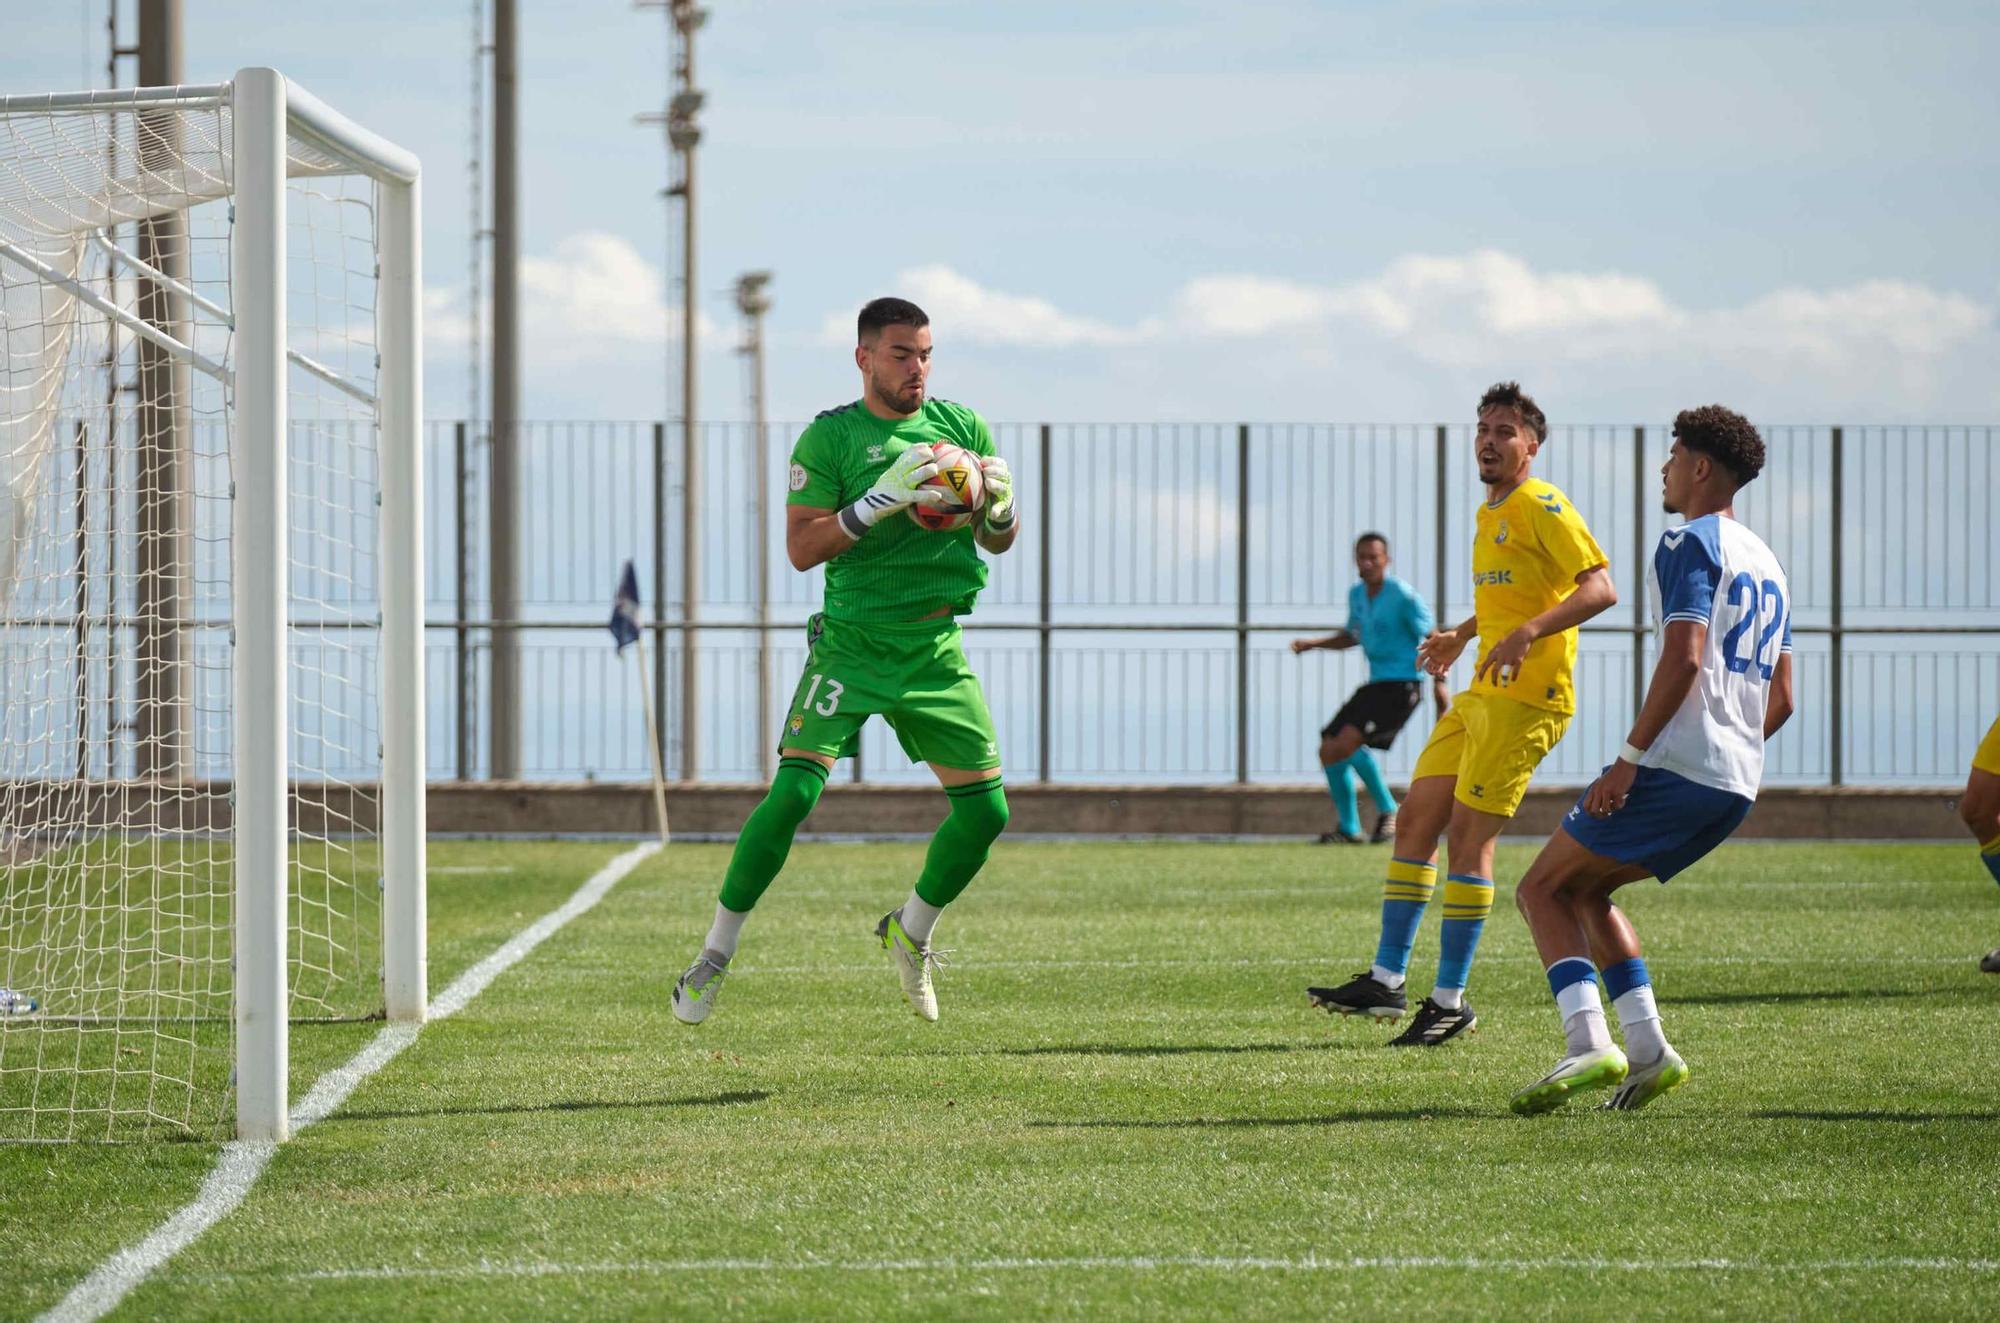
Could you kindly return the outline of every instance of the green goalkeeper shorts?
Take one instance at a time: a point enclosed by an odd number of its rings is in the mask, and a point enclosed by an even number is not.
[[[786,718],[780,748],[812,751],[840,759],[858,753],[861,728],[869,716],[881,715],[896,733],[905,752],[914,761],[967,770],[984,770],[1000,766],[997,735],[982,689],[963,652],[962,631],[953,617],[899,624],[842,622],[817,613],[808,623],[809,654]]]

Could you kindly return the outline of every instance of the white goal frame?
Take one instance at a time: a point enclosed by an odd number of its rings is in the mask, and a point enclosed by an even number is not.
[[[225,84],[0,98],[0,109],[12,112],[159,109],[227,101],[232,113],[234,210],[230,267],[234,328],[231,537],[233,661],[234,1048],[238,1139],[275,1142],[288,1137],[288,880],[291,870],[288,656],[288,361],[351,395],[369,396],[287,345],[287,141],[304,139],[379,185],[377,343],[380,359],[373,399],[378,411],[381,778],[379,792],[384,1003],[391,1021],[422,1022],[427,1012],[421,389],[420,167],[414,155],[345,118],[272,68],[249,67]],[[201,352],[44,266],[39,271],[127,330],[210,376],[224,370]],[[12,250],[0,257],[37,265]]]

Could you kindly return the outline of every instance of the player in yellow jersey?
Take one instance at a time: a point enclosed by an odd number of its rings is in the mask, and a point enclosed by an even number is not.
[[[1419,665],[1442,678],[1475,635],[1483,640],[1473,683],[1452,702],[1419,757],[1399,815],[1384,897],[1380,942],[1373,967],[1340,986],[1308,988],[1313,1005],[1395,1021],[1406,1011],[1405,975],[1415,934],[1435,886],[1437,843],[1446,838],[1451,871],[1446,878],[1441,952],[1435,989],[1393,1045],[1438,1046],[1477,1024],[1464,992],[1478,940],[1491,907],[1494,841],[1518,808],[1535,768],[1563,735],[1574,709],[1572,678],[1579,626],[1617,602],[1606,557],[1566,495],[1529,471],[1548,434],[1545,414],[1514,382],[1489,388],[1479,403],[1474,453],[1487,499],[1477,515],[1473,563],[1475,616],[1430,636],[1419,649]]]
[[[1959,802],[1960,816],[1980,844],[1982,862],[1996,882],[2000,882],[2000,719],[1996,719],[1977,748],[1966,788]],[[1979,967],[1986,972],[2000,974],[2000,947],[1985,954]]]

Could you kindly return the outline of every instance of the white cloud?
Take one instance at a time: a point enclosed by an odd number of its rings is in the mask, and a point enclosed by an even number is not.
[[[663,272],[624,238],[606,233],[585,231],[563,239],[551,255],[522,257],[519,270],[523,353],[536,365],[578,365],[638,350],[657,350],[680,331],[680,309],[667,304]],[[467,341],[470,328],[464,288],[427,288],[425,296],[426,339],[449,356],[457,354]],[[705,341],[721,334],[721,329],[705,314],[699,317],[698,328]],[[490,331],[491,304],[481,307],[483,329]]]
[[[1676,304],[1655,280],[1624,271],[1541,271],[1511,253],[1479,249],[1463,255],[1406,254],[1368,277],[1340,284],[1318,284],[1262,274],[1209,274],[1190,279],[1166,299],[1164,313],[1122,325],[1090,317],[1040,298],[991,290],[950,267],[934,265],[903,271],[897,286],[926,306],[954,337],[1028,351],[1093,345],[1104,350],[1104,383],[1118,379],[1149,394],[1088,409],[1088,416],[1235,415],[1251,404],[1305,416],[1357,409],[1380,416],[1409,408],[1408,390],[1452,383],[1462,394],[1464,376],[1496,372],[1553,384],[1604,416],[1642,416],[1692,391],[1723,393],[1761,407],[1817,416],[1830,407],[1875,417],[1985,413],[2000,405],[2000,393],[1979,363],[2000,351],[1993,303],[1888,278],[1828,288],[1781,287],[1734,305],[1698,309]],[[844,315],[826,321],[830,340],[852,335]],[[1193,402],[1204,396],[1236,403],[1205,407]],[[1255,354],[1214,353],[1238,344]]]
[[[936,321],[951,328],[953,338],[981,344],[1020,347],[1062,348],[1084,345],[1114,346],[1134,342],[1142,333],[1066,314],[1044,299],[1003,293],[986,288],[944,265],[930,265],[902,271],[895,283],[896,293],[917,303]],[[832,313],[822,322],[821,339],[830,344],[845,345],[853,342],[853,312]]]

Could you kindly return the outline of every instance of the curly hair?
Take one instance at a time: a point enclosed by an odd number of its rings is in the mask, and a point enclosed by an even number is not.
[[[1534,432],[1538,442],[1546,442],[1548,437],[1546,415],[1533,399],[1522,390],[1518,382],[1504,381],[1491,386],[1480,399],[1476,416],[1482,416],[1487,410],[1497,407],[1510,407],[1516,410],[1525,424]]]
[[[1686,449],[1707,455],[1733,473],[1739,487],[1747,484],[1758,476],[1766,460],[1765,444],[1752,424],[1741,415],[1718,403],[1679,412],[1674,420],[1673,435]]]

